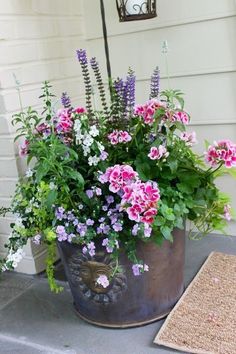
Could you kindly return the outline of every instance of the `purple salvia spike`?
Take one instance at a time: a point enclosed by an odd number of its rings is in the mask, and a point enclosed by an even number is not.
[[[63,92],[61,98],[61,102],[64,108],[71,108],[71,102],[70,98],[66,92]]]
[[[158,98],[159,94],[160,82],[160,74],[159,67],[156,67],[154,71],[152,76],[151,76],[150,93],[150,99],[154,98]]]
[[[134,72],[130,67],[129,69],[126,82],[126,90],[125,94],[126,96],[126,100],[125,104],[126,110],[127,115],[130,116],[133,112],[134,107],[135,103],[135,87],[136,79],[134,73]]]

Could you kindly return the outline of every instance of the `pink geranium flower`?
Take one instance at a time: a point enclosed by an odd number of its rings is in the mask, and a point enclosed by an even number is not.
[[[217,166],[220,163],[224,164],[226,168],[230,168],[234,166],[236,166],[236,144],[233,143],[229,140],[222,140],[214,143],[214,146],[209,145],[208,150],[205,154],[206,156],[206,161],[213,167]]]
[[[138,116],[140,116],[144,119],[144,123],[150,125],[154,122],[154,116],[156,111],[161,108],[166,108],[166,104],[155,99],[152,99],[143,105],[137,105],[134,110],[134,114]]]
[[[115,145],[119,143],[126,143],[132,140],[132,138],[130,134],[126,131],[122,131],[114,130],[113,132],[108,135],[108,139],[109,139],[112,145]]]
[[[189,123],[189,117],[187,113],[183,111],[177,111],[177,113],[176,111],[172,117],[172,120],[175,121],[181,122],[182,123],[186,125]]]
[[[153,208],[151,208],[145,212],[144,213],[141,219],[142,222],[145,223],[150,224],[154,222],[154,218],[157,214],[157,209]]]
[[[197,143],[196,137],[196,133],[194,132],[189,133],[185,132],[182,132],[180,136],[180,139],[184,141],[185,141],[186,145],[188,146],[192,146]]]
[[[231,219],[231,206],[228,204],[224,206],[224,218],[228,221],[232,220]]]
[[[71,119],[71,113],[69,109],[66,109],[62,108],[57,111],[56,118],[56,129],[58,133],[67,133],[71,132],[73,125],[73,123]]]
[[[74,112],[80,114],[86,113],[86,109],[83,107],[78,107],[74,109]]]
[[[152,147],[149,154],[148,155],[149,158],[153,160],[159,160],[163,157],[168,157],[169,153],[168,153],[166,148],[162,145],[159,145],[159,147]]]
[[[24,157],[27,156],[29,149],[29,142],[30,141],[26,140],[19,146],[19,155],[20,157]]]

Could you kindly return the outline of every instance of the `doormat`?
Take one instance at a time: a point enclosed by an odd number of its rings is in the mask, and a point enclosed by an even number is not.
[[[200,354],[236,354],[236,256],[216,252],[212,252],[179,301],[170,313],[161,329],[155,338],[154,343],[185,352]]]

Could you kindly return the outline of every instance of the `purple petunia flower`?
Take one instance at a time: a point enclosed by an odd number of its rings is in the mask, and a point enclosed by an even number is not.
[[[102,191],[101,188],[97,188],[99,187],[95,188],[95,192],[97,196],[101,196],[102,195]]]
[[[67,240],[70,244],[71,243],[74,237],[75,239],[76,235],[72,233],[68,235]]]
[[[40,234],[36,234],[33,239],[33,243],[37,244],[35,245],[40,245],[41,241],[41,235]]]
[[[80,222],[77,226],[76,231],[81,235],[79,236],[84,237],[87,231],[87,226],[85,224],[81,223]]]
[[[116,231],[117,232],[122,231],[123,228],[121,223],[114,223],[116,224],[112,224],[114,225],[112,226],[115,232]]]
[[[89,226],[93,226],[94,224],[94,220],[93,220],[89,218],[89,219],[86,220],[86,225]]]
[[[108,155],[109,154],[105,151],[102,151],[99,157],[101,161],[105,161],[107,159]]]
[[[135,236],[136,236],[139,230],[140,229],[139,224],[135,224],[132,229],[132,235]]]
[[[132,269],[134,276],[139,276],[140,274],[140,265],[138,264],[134,264],[133,266],[132,264]]]
[[[58,225],[56,229],[56,233],[60,235],[65,233],[65,227],[61,225]]]
[[[88,247],[88,251],[91,257],[93,257],[95,254],[95,250],[96,248],[94,242],[91,241],[87,246]]]
[[[112,204],[114,201],[114,197],[112,195],[108,195],[107,197],[106,195],[106,200],[108,204]]]
[[[87,190],[86,191],[86,195],[87,195],[89,199],[93,198],[93,190],[91,189]]]

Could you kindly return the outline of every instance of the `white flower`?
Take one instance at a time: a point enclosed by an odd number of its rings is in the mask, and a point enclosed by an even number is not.
[[[76,136],[76,143],[78,144],[82,144],[82,143],[84,136],[85,135],[81,134],[81,132],[77,132],[75,138]]]
[[[79,204],[78,207],[79,210],[82,210],[83,209],[83,205],[81,204]]]
[[[54,190],[58,188],[57,187],[54,183],[55,182],[50,182],[49,185],[50,190]]]
[[[88,147],[92,145],[94,141],[94,140],[91,135],[87,134],[86,134],[83,141],[83,145],[88,146]]]
[[[8,256],[7,254],[6,262],[12,262],[13,269],[14,268],[16,268],[18,264],[24,256],[24,253],[22,248],[20,248],[16,251],[15,251],[11,249],[10,250]]]
[[[105,150],[105,147],[99,142],[97,142],[97,146],[100,152],[101,152]]]
[[[16,226],[24,228],[23,221],[24,220],[20,217],[17,217],[15,221],[15,224]]]
[[[28,177],[28,178],[33,176],[33,171],[29,168],[26,172],[26,177]]]
[[[92,165],[96,166],[100,160],[98,156],[97,158],[96,154],[95,156],[90,156],[88,159],[88,163],[91,167]]]
[[[89,134],[93,137],[95,137],[99,135],[99,131],[96,126],[97,125],[92,125],[90,128]]]
[[[27,207],[25,210],[26,213],[30,213],[32,210],[32,208],[31,207]]]
[[[75,120],[74,125],[74,129],[77,133],[78,132],[81,130],[81,123],[79,119],[77,119],[78,120]]]
[[[86,146],[82,146],[83,150],[84,156],[87,156],[90,152],[90,147]]]

